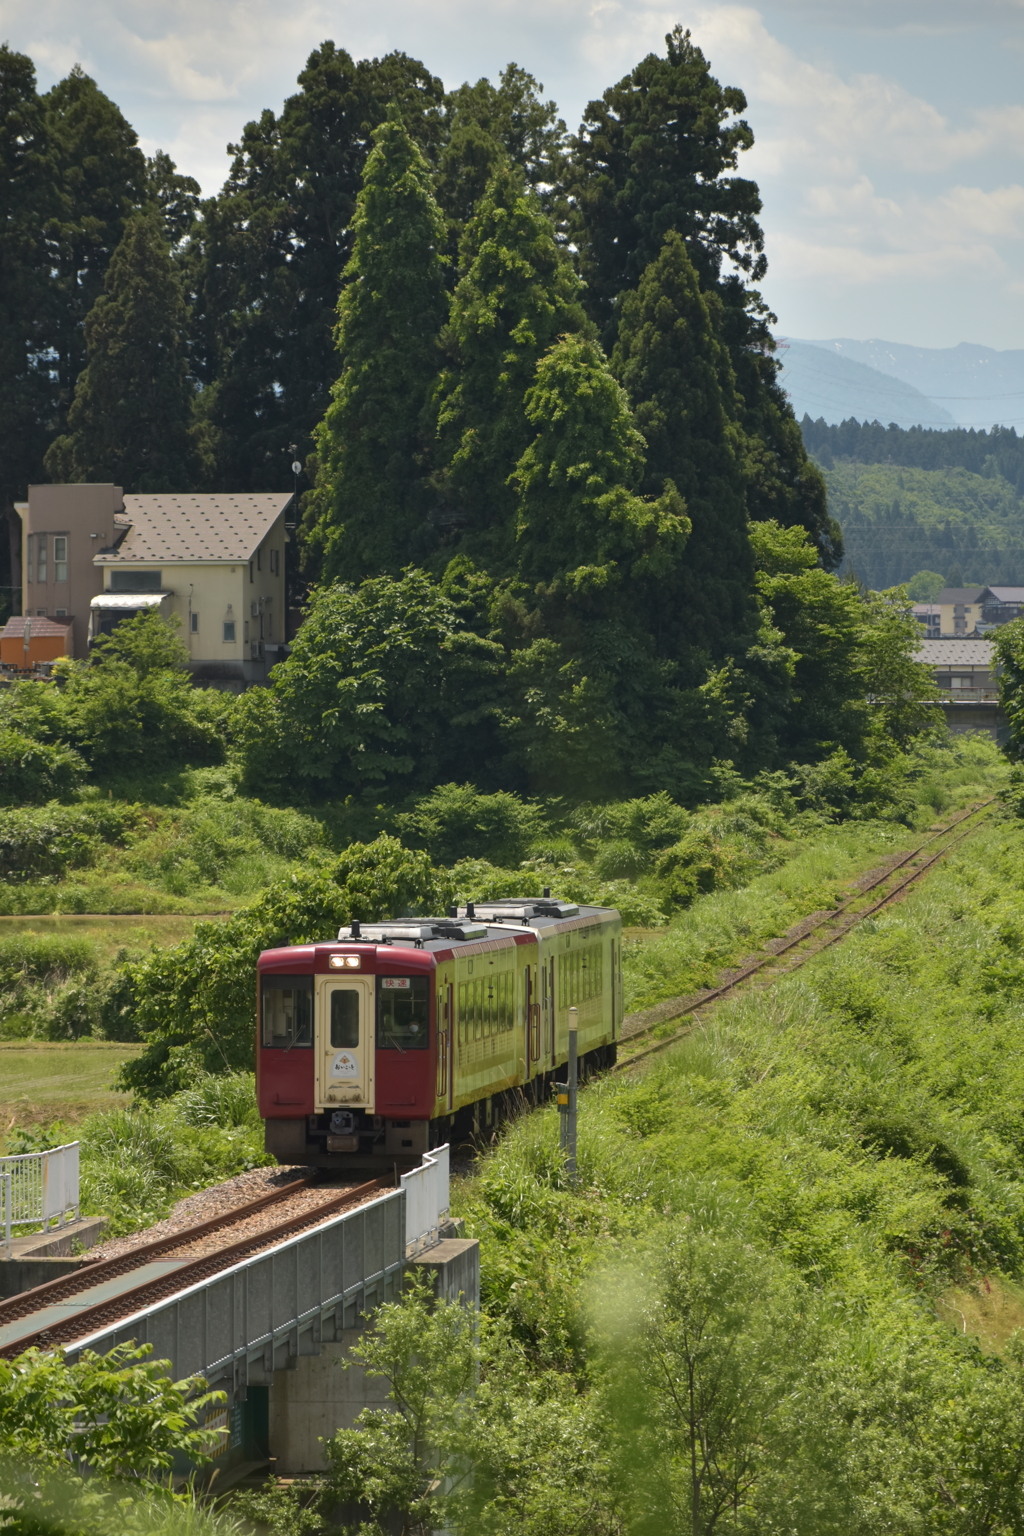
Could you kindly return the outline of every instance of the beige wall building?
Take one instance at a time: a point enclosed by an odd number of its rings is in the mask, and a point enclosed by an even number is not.
[[[123,615],[151,606],[167,617],[177,616],[196,680],[237,689],[264,682],[286,639],[285,574],[286,531],[285,514],[293,497],[289,494],[128,495],[123,516],[129,525],[114,547],[98,551],[95,562],[102,576],[102,589],[91,599],[91,637],[110,631]]]
[[[72,616],[74,655],[84,657],[93,638],[112,629],[121,618],[149,607],[180,621],[179,635],[188,649],[196,679],[236,690],[265,681],[286,639],[285,573],[286,543],[285,515],[293,497],[288,493],[221,495],[124,495],[119,486],[80,484],[30,486],[28,502],[17,506],[22,518],[22,613],[58,619]]]

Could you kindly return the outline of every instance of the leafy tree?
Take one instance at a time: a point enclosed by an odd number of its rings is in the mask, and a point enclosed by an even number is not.
[[[201,226],[193,239],[187,265],[196,295],[198,343],[207,410],[219,440],[218,482],[233,489],[291,488],[289,443],[295,443],[303,460],[311,448],[314,429],[327,410],[338,367],[332,336],[341,276],[353,254],[355,206],[374,133],[394,103],[414,140],[427,150],[440,138],[443,84],[415,60],[400,52],[358,61],[328,40],[311,53],[298,79],[299,90],[286,101],[279,116],[268,109],[244,127],[224,189],[203,205]]]
[[[339,585],[318,590],[287,661],[273,671],[270,689],[249,691],[240,701],[238,736],[247,782],[288,794],[334,795],[428,787],[454,769],[486,768],[495,748],[495,697],[499,692],[499,648],[462,627],[450,601],[424,573],[411,568],[399,578],[380,577],[355,588]]]
[[[751,524],[750,535],[758,568],[756,586],[771,623],[795,657],[791,695],[777,721],[780,751],[788,758],[803,763],[814,761],[835,746],[845,747],[857,758],[861,755],[870,717],[863,680],[861,647],[866,613],[858,589],[819,568],[817,553],[801,528],[783,529],[769,521]]]
[[[312,549],[322,553],[325,575],[353,579],[399,569],[429,547],[428,503],[422,458],[425,407],[438,365],[437,339],[446,309],[442,265],[444,221],[432,194],[427,163],[396,115],[376,130],[353,223],[354,245],[338,307],[337,343],[342,368],[331,403],[317,433],[320,468],[317,491],[306,515]]]
[[[1015,760],[1024,759],[1024,620],[1018,619],[999,628],[994,635],[994,654],[998,669],[1000,701],[1009,725],[1008,755]]]
[[[59,207],[46,226],[49,261],[53,271],[56,312],[51,344],[56,354],[60,423],[71,406],[76,383],[86,361],[85,319],[102,294],[106,270],[132,213],[147,202],[147,166],[135,133],[116,106],[99,89],[94,81],[77,66],[42,98],[46,132],[51,148]]]
[[[914,738],[943,727],[943,717],[936,702],[938,692],[930,669],[916,658],[921,642],[921,631],[905,588],[898,587],[882,593],[871,593],[866,600],[866,623],[860,646],[860,673],[868,696],[875,706],[874,730],[887,742],[905,751]]]
[[[919,603],[933,602],[944,586],[944,579],[939,573],[928,570],[920,570],[907,582],[907,593],[912,602]]]
[[[443,911],[451,897],[448,880],[432,868],[426,854],[410,852],[392,837],[382,836],[371,844],[354,844],[335,859],[311,857],[303,872],[269,886],[258,899],[224,923],[198,923],[193,937],[122,969],[121,1006],[147,1045],[144,1051],[122,1068],[121,1085],[147,1098],[161,1098],[191,1085],[201,1073],[253,1067],[253,977],[259,952],[269,947],[320,941],[354,916],[368,922],[405,910]]]
[[[86,774],[86,764],[78,753],[64,745],[41,742],[16,729],[0,724],[0,804],[9,805],[41,804],[53,799],[64,798],[80,785]]]
[[[727,174],[737,168],[739,154],[753,145],[753,133],[740,114],[747,102],[739,88],[721,86],[688,32],[677,26],[666,37],[666,56],[651,54],[586,110],[567,174],[576,209],[574,233],[579,243],[581,267],[595,314],[610,344],[614,341],[616,301],[624,290],[635,287],[645,269],[657,258],[666,234],[674,230],[683,236],[704,288],[717,284],[724,259],[757,282],[764,273],[763,236],[756,219],[762,204],[755,182]]]
[[[201,1425],[206,1409],[226,1401],[222,1392],[202,1392],[206,1382],[199,1376],[173,1382],[167,1374],[170,1361],[150,1359],[153,1345],[120,1344],[102,1357],[88,1350],[70,1364],[60,1350],[48,1354],[33,1348],[12,1360],[0,1360],[0,1453],[35,1459],[57,1467],[68,1466],[122,1479],[140,1480],[170,1471],[176,1452],[203,1461],[203,1443],[210,1435]]]
[[[194,392],[189,376],[187,335],[188,311],[159,220],[152,214],[136,214],[129,221],[105,277],[106,290],[84,322],[89,363],[80,378],[68,417],[68,432],[51,443],[44,462],[53,480],[115,482],[134,492],[186,491],[199,484],[208,455],[203,427],[194,421]]]
[[[444,508],[438,515],[459,533],[462,545],[480,553],[492,570],[509,564],[515,519],[515,495],[510,479],[533,434],[524,406],[539,359],[561,334],[586,332],[589,328],[580,300],[580,285],[565,255],[557,247],[552,226],[535,199],[526,193],[521,171],[506,162],[498,167],[466,229],[460,251],[460,276],[444,338],[450,360],[437,385],[437,427],[444,466],[439,486]]]
[[[717,338],[710,307],[719,308],[716,295],[703,296],[682,235],[671,230],[657,256],[643,274],[638,288],[624,297],[612,368],[633,404],[636,422],[647,443],[644,489],[656,493],[670,480],[684,499],[692,527],[673,600],[673,614],[658,615],[662,626],[676,625],[677,645],[697,647],[717,657],[741,647],[753,624],[753,561],[747,535],[743,464],[746,442],[736,423],[737,400],[729,355]]]

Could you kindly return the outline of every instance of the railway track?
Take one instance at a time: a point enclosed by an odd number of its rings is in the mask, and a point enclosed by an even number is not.
[[[232,1210],[116,1256],[83,1264],[77,1271],[0,1302],[0,1357],[10,1358],[33,1346],[49,1348],[72,1342],[213,1275],[291,1235],[318,1224],[345,1209],[360,1204],[393,1185],[391,1180],[377,1179],[333,1193],[307,1177]]]
[[[610,1070],[622,1073],[639,1061],[669,1047],[692,1030],[702,1009],[735,992],[756,976],[769,983],[797,969],[848,934],[854,927],[895,901],[938,862],[974,832],[996,797],[992,797],[964,812],[866,882],[835,907],[800,925],[769,952],[756,956],[720,984],[695,996],[674,998],[624,1020],[619,1062]],[[668,1023],[685,1017],[691,1022],[636,1051],[629,1048],[632,1041],[643,1040]],[[861,906],[874,891],[894,881],[880,897]],[[779,964],[780,957],[793,954],[788,964]],[[936,843],[943,843],[937,850],[924,852]]]

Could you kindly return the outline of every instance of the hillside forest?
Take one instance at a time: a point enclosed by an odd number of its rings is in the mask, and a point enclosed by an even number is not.
[[[881,589],[909,582],[916,573],[930,570],[942,576],[946,586],[1024,585],[1024,443],[1012,428],[931,430],[849,420],[835,426],[805,416],[800,426],[809,452],[821,469],[827,485],[830,511],[842,527],[847,570],[871,587]]]

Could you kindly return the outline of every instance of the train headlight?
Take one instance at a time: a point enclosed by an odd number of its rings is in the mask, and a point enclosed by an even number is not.
[[[328,962],[330,968],[336,970],[340,970],[344,969],[351,970],[359,969],[361,964],[359,955],[331,955]]]

